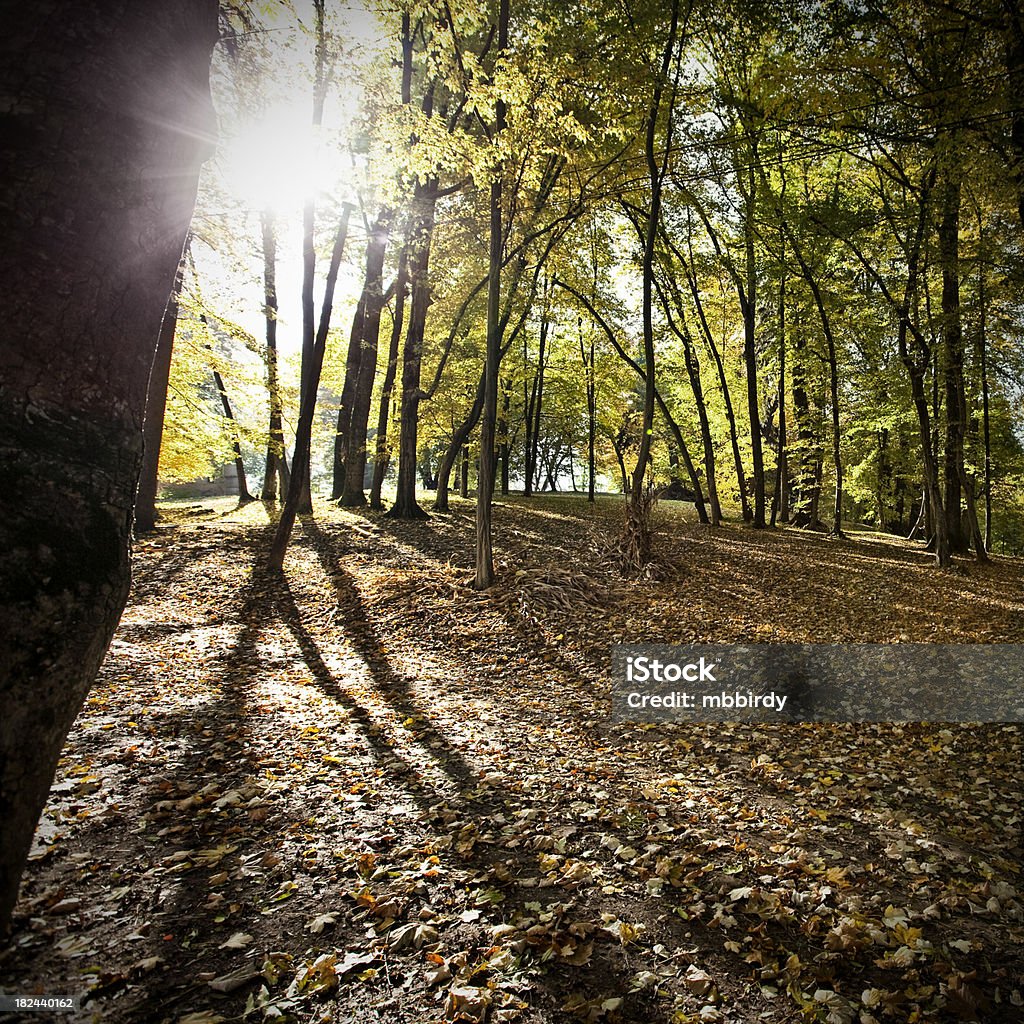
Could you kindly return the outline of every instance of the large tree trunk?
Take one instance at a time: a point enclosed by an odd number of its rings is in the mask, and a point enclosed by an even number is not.
[[[210,55],[217,36],[216,5],[206,0],[112,2],[103,6],[42,1],[33,5],[6,6],[0,88],[6,98],[0,142],[0,207],[3,211],[5,243],[0,252],[0,277],[5,285],[0,374],[0,473],[5,483],[0,500],[0,701],[0,931],[9,925],[21,873],[65,736],[95,676],[128,595],[132,510],[141,462],[147,386],[161,322],[194,207],[198,171],[214,128],[208,81]]]
[[[172,291],[160,327],[158,343],[148,383],[144,431],[144,453],[135,513],[135,534],[153,531],[156,520],[156,500],[159,483],[159,462],[173,350],[179,307],[180,294],[185,265],[184,256],[179,262]]]

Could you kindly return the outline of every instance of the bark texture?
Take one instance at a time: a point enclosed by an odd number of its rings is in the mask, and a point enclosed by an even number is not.
[[[6,243],[0,252],[0,269],[6,292],[0,351],[0,473],[5,481],[0,521],[0,789],[0,930],[8,926],[26,856],[65,736],[94,678],[127,597],[132,509],[140,468],[147,385],[161,322],[192,214],[199,168],[209,149],[214,123],[209,88],[209,63],[217,31],[217,5],[210,0],[42,3],[6,8],[0,51],[0,88],[5,98],[0,147],[0,214]]]

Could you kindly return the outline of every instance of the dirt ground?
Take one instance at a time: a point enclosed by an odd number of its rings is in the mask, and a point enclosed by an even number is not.
[[[470,590],[473,506],[455,498],[451,514],[412,524],[324,505],[298,526],[283,578],[260,568],[272,528],[264,505],[167,507],[160,530],[137,544],[134,592],[99,679],[69,740],[34,847],[9,950],[0,957],[0,984],[8,993],[79,996],[82,1009],[51,1019],[129,1024],[232,1021],[697,1022],[1017,1022],[1024,1019],[1024,919],[1020,894],[1022,735],[1018,725],[611,725],[609,651],[613,642],[1024,642],[1024,561],[1003,558],[939,573],[917,547],[865,533],[840,541],[793,530],[703,529],[668,502],[659,506],[658,563],[646,577],[623,578],[606,556],[621,521],[621,500],[545,497],[501,501],[495,509],[499,586],[484,595]]]

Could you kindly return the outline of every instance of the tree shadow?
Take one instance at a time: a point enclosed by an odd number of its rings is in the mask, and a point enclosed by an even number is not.
[[[334,541],[311,518],[302,523],[309,542],[335,592],[343,629],[354,650],[367,668],[378,691],[395,713],[404,719],[413,718],[419,725],[420,735],[441,769],[462,791],[475,781],[476,774],[444,733],[439,731],[427,711],[413,694],[414,681],[394,668],[382,649],[382,638],[367,613],[362,597],[353,577],[342,568],[342,553]],[[309,648],[312,662],[319,663],[320,677],[326,686],[339,692],[333,695],[345,699],[307,633],[302,630],[301,623],[290,589],[285,582],[281,596],[284,602],[280,614],[305,650]]]

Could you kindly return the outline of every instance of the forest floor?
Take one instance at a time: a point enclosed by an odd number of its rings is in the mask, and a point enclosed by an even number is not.
[[[613,725],[609,720],[610,644],[619,642],[1024,642],[1024,561],[1002,558],[938,572],[918,547],[867,533],[842,541],[793,530],[755,532],[735,524],[714,531],[686,522],[685,509],[662,503],[655,572],[627,580],[605,558],[622,518],[622,500],[543,497],[499,501],[494,512],[499,586],[483,595],[470,589],[473,505],[455,498],[451,514],[412,524],[323,505],[298,527],[283,577],[259,567],[272,530],[265,506],[166,506],[161,529],[136,545],[134,591],[104,667],[68,742],[32,854],[10,948],[0,959],[0,984],[7,992],[80,996],[83,1009],[58,1019],[132,1024],[232,1021],[784,1022],[1021,1021],[1024,1017],[1024,917],[1020,875],[1024,748],[1020,726],[936,724]]]

